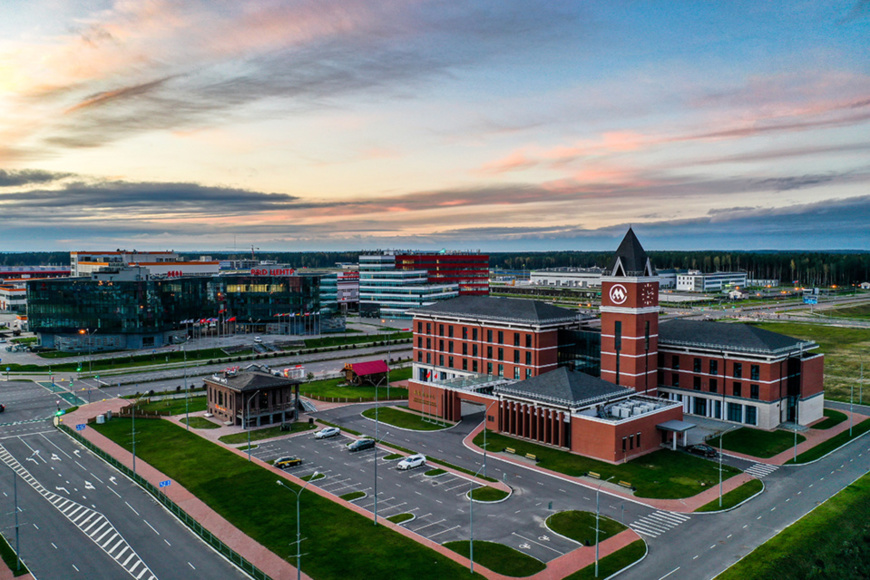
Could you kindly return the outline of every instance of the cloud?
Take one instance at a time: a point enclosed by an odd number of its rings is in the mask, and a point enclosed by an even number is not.
[[[66,173],[62,173],[39,170],[6,170],[0,169],[0,187],[10,187],[34,184],[43,184],[55,181],[71,175]]]

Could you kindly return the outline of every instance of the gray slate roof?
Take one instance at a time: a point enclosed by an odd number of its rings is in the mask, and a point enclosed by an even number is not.
[[[508,385],[498,386],[494,389],[496,393],[507,395],[513,395],[542,402],[567,406],[574,408],[592,404],[630,395],[634,393],[633,389],[622,387],[584,373],[572,371],[565,367],[558,367],[557,369],[529,379]]]
[[[648,257],[646,253],[632,229],[630,227],[619,246],[614,256],[610,269],[613,275],[620,275],[614,270],[620,262],[625,276],[635,277],[636,276],[641,277],[655,274],[650,263],[650,271],[647,272]]]
[[[466,318],[538,324],[569,322],[577,321],[582,317],[575,311],[559,307],[543,302],[534,300],[505,298],[486,296],[460,296],[452,299],[440,301],[432,305],[409,310],[410,314],[455,316]]]
[[[803,348],[803,350],[817,346],[814,342],[801,340],[746,324],[676,319],[660,322],[658,342],[660,346],[684,346],[701,347],[759,354],[780,355]]]
[[[218,381],[211,381],[218,385],[226,386],[232,390],[239,392],[246,392],[284,387],[299,383],[300,381],[272,375],[264,372],[254,371],[240,371],[234,375],[226,376],[226,383]],[[213,380],[210,376],[205,380]],[[224,375],[220,375],[222,379]]]

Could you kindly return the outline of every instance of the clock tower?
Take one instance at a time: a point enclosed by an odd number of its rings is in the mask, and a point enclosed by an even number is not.
[[[601,319],[601,378],[619,385],[633,388],[639,393],[655,395],[657,386],[657,347],[659,310],[658,301],[659,282],[651,263],[631,227],[616,251],[613,264],[608,274],[602,276]]]

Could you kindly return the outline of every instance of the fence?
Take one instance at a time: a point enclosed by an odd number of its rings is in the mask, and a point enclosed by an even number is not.
[[[153,496],[183,523],[213,548],[244,572],[256,580],[272,580],[271,578],[237,553],[210,532],[157,488],[149,482],[128,468],[113,457],[65,425],[59,427],[93,453],[111,465],[139,485]]]

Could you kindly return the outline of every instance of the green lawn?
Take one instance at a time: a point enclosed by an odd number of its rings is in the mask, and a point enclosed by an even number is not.
[[[410,513],[402,513],[391,516],[387,518],[390,522],[397,524],[407,521],[414,518],[414,515]]]
[[[384,332],[384,333],[373,335],[362,335],[358,334],[351,336],[331,336],[314,339],[308,339],[304,340],[306,348],[319,348],[343,345],[351,345],[363,343],[370,343],[374,342],[381,343],[386,340],[390,340],[395,351],[406,346],[404,344],[412,338],[412,332]]]
[[[221,426],[205,418],[201,417],[191,417],[189,422],[185,419],[181,419],[181,422],[184,423],[189,424],[191,428],[200,429],[215,429]]]
[[[292,423],[288,423],[289,430],[282,430],[280,425],[258,429],[254,429],[250,431],[250,440],[254,441],[278,437],[308,430],[312,430],[316,428],[315,426],[303,421]],[[234,444],[247,443],[249,435],[248,431],[223,436],[218,439],[223,443]]]
[[[795,437],[792,431],[779,430],[771,432],[745,427],[724,433],[723,449],[762,458],[770,458],[794,446]],[[720,445],[719,436],[706,441],[709,445],[719,449]],[[801,443],[807,439],[802,435],[798,434],[796,442]]]
[[[861,319],[870,319],[870,305],[866,304],[848,307],[838,308],[832,310],[828,309],[823,311],[826,316],[831,316],[840,318]]]
[[[338,496],[345,501],[352,501],[366,496],[366,493],[362,491],[356,491],[348,493]]]
[[[207,409],[207,401],[205,396],[198,396],[187,399],[183,398],[177,399],[169,399],[150,402],[146,402],[146,399],[142,399],[136,407],[138,413],[157,413],[163,415],[173,415],[184,414],[186,411],[193,412],[203,411]]]
[[[437,468],[436,469],[432,469],[425,472],[424,475],[429,477],[433,477],[441,475],[447,472],[443,469]]]
[[[612,575],[640,559],[645,555],[646,551],[644,540],[638,540],[612,554],[600,559],[599,564],[599,572],[597,578],[602,579],[607,578]],[[597,577],[594,575],[595,568],[593,563],[579,571],[567,577],[565,580],[591,580]]]
[[[848,328],[817,324],[783,323],[761,323],[757,327],[801,339],[812,340],[819,344],[819,348],[812,352],[825,354],[824,386],[826,399],[848,402],[851,387],[855,386],[855,398],[858,399],[859,393],[857,381],[860,376],[860,364],[867,361],[867,354],[870,350],[870,329]]]
[[[819,458],[841,446],[850,440],[849,431],[847,430],[798,455],[797,459],[797,463],[805,463]],[[867,432],[870,428],[870,418],[860,423],[853,425],[853,431],[851,440]],[[791,464],[796,462],[791,458],[787,463]]]
[[[473,499],[480,502],[496,502],[508,497],[509,493],[505,491],[488,486],[474,488],[471,493]]]
[[[343,378],[305,382],[300,387],[300,393],[304,396],[324,400],[335,399],[353,401],[375,401],[375,387],[367,385],[361,386],[348,385]],[[379,400],[407,400],[408,393],[407,388],[392,386],[388,389],[384,383],[377,390]],[[404,369],[391,372],[391,380],[401,380],[393,376]]]
[[[828,429],[837,425],[848,419],[846,414],[836,410],[826,408],[823,412],[826,418],[812,427],[813,429],[824,430]]]
[[[316,481],[322,479],[326,477],[323,473],[313,473],[299,478],[305,481]]]
[[[415,413],[403,411],[397,408],[384,406],[378,408],[378,421],[400,428],[421,431],[429,431],[440,430],[445,428],[444,424],[436,424]],[[371,419],[375,419],[375,408],[371,408],[362,412],[362,415]]]
[[[30,572],[29,571],[24,563],[25,562],[20,562],[20,569],[19,566],[19,560],[12,546],[8,542],[4,536],[0,536],[0,555],[6,565],[12,572],[14,577],[21,576]],[[14,542],[14,530],[11,534]]]
[[[722,497],[722,505],[720,507],[718,498],[699,508],[694,511],[701,512],[708,512],[728,509],[738,504],[757,493],[763,489],[763,485],[761,480],[753,479],[748,482],[729,492],[725,493]]]
[[[762,545],[719,576],[719,580],[740,580],[760,578],[774,578],[778,580],[829,579],[845,580],[870,578],[870,473],[858,480]]]
[[[496,433],[490,432],[488,436],[489,451],[498,451],[508,447],[514,448],[519,455],[533,454],[539,459],[538,466],[571,476],[581,476],[591,471],[601,474],[603,480],[612,477],[614,481],[626,481],[636,487],[636,497],[670,499],[676,499],[693,496],[718,483],[718,464],[689,454],[662,449],[623,464],[615,465]],[[736,468],[724,465],[725,477],[738,473]],[[474,438],[474,443],[480,446],[483,442],[483,432]]]
[[[402,458],[403,457],[402,455],[397,453],[386,455],[383,459],[387,461],[390,461]]]
[[[502,544],[477,540],[474,543],[474,562],[479,564],[496,573],[512,577],[526,577],[537,573],[547,568],[544,563],[534,558]],[[470,546],[468,541],[452,541],[442,545],[465,557],[470,557]],[[467,568],[463,575],[468,575]]]
[[[595,536],[596,518],[595,513],[573,510],[556,513],[547,518],[546,523],[549,528],[562,535],[570,538],[587,546],[595,545]],[[599,542],[602,542],[608,538],[614,536],[628,528],[624,525],[607,517],[600,517],[598,526],[599,532]]]
[[[137,424],[137,456],[176,481],[249,536],[280,556],[291,560],[296,550],[291,544],[296,529],[295,510],[280,508],[292,504],[296,498],[291,492],[277,485],[275,474],[167,421],[142,421]],[[302,493],[301,522],[305,556],[302,561],[303,572],[319,580],[386,578],[433,580],[467,575],[467,570],[450,560],[383,526],[374,527],[371,520],[313,493]],[[125,448],[130,449],[130,420],[114,418],[105,424],[94,426],[97,430]],[[288,487],[299,488],[287,481]]]

